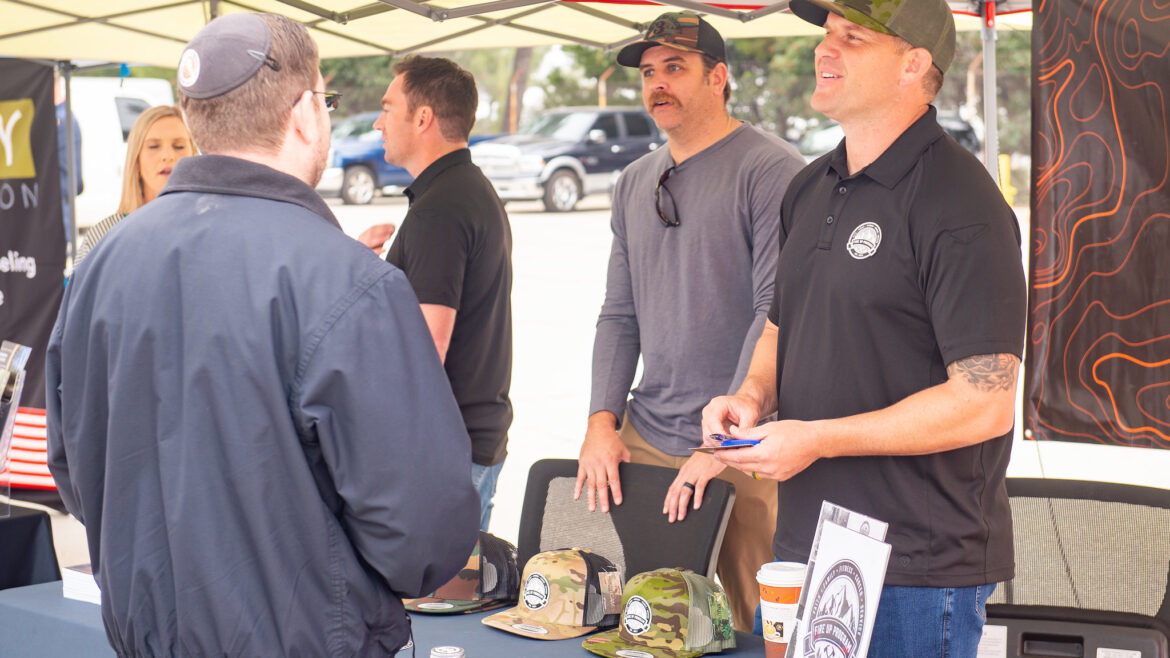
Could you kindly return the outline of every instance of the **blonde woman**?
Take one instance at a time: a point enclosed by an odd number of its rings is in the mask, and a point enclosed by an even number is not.
[[[75,260],[76,267],[102,237],[127,215],[157,197],[168,179],[175,163],[180,159],[196,152],[195,146],[177,106],[157,106],[144,111],[135,122],[128,136],[121,200],[117,211],[89,229],[80,243]]]

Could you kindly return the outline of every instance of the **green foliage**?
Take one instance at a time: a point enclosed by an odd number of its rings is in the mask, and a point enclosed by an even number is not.
[[[393,77],[392,67],[395,57],[384,55],[366,57],[329,59],[321,61],[321,69],[328,88],[343,92],[343,101],[337,118],[368,111],[375,111],[380,108],[381,98]],[[437,56],[451,59],[473,74],[481,94],[479,118],[472,133],[478,134],[498,132],[500,115],[505,105],[512,73],[515,49],[484,49],[466,51],[427,53],[427,56]],[[538,61],[546,49],[536,49],[532,61]]]
[[[605,80],[606,92],[605,96],[607,105],[627,105],[640,103],[640,83],[637,70],[616,64],[616,52],[578,45],[562,46],[561,51],[570,61],[569,67],[552,69],[543,79],[536,81],[545,93],[544,108],[599,104],[599,80],[609,71]]]
[[[791,128],[796,118],[821,116],[808,108],[808,98],[815,85],[815,79],[812,53],[819,39],[815,37],[737,39],[729,43],[728,62],[735,83],[729,108],[733,116],[747,121],[765,130],[781,136],[793,137]]]

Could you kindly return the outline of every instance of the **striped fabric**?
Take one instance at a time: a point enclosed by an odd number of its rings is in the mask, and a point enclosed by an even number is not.
[[[27,407],[19,407],[16,416],[12,442],[7,469],[0,471],[0,487],[8,484],[17,487],[52,490],[56,488],[47,466],[46,429],[46,410]]]

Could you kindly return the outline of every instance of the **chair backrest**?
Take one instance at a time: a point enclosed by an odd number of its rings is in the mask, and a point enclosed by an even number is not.
[[[680,567],[713,578],[720,547],[735,496],[734,485],[714,478],[707,486],[702,507],[698,510],[689,510],[684,522],[669,523],[661,508],[667,491],[678,470],[656,466],[623,463],[619,467],[623,496],[623,505],[610,505],[610,513],[588,512],[585,494],[577,502],[572,498],[579,463],[575,460],[551,459],[534,462],[530,470],[521,516],[518,543],[520,566],[538,552],[573,547],[586,548],[608,558],[621,569],[624,579],[652,569]]]
[[[1170,638],[1170,490],[1119,484],[1068,480],[1008,478],[1007,487],[1012,509],[1016,567],[1014,580],[999,585],[988,602],[988,616],[1108,624],[1158,630]]]

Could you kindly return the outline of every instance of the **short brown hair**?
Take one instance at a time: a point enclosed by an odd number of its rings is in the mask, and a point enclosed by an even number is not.
[[[248,149],[266,153],[276,153],[282,146],[292,107],[299,96],[306,90],[314,89],[319,74],[317,47],[302,24],[285,17],[272,14],[258,14],[268,26],[272,38],[269,56],[277,66],[264,65],[249,79],[238,87],[221,95],[207,99],[193,99],[181,93],[181,104],[190,131],[202,153],[214,153]]]
[[[701,54],[701,58],[703,63],[704,77],[708,77],[715,66],[720,62],[709,55]],[[723,89],[723,96],[725,105],[729,101],[731,93],[730,70]]]
[[[468,140],[474,123],[478,102],[478,93],[473,76],[449,59],[412,56],[394,64],[393,71],[396,76],[403,76],[403,87],[408,105],[408,112],[413,114],[418,107],[425,105],[431,107],[443,137],[446,141],[463,142]]]

